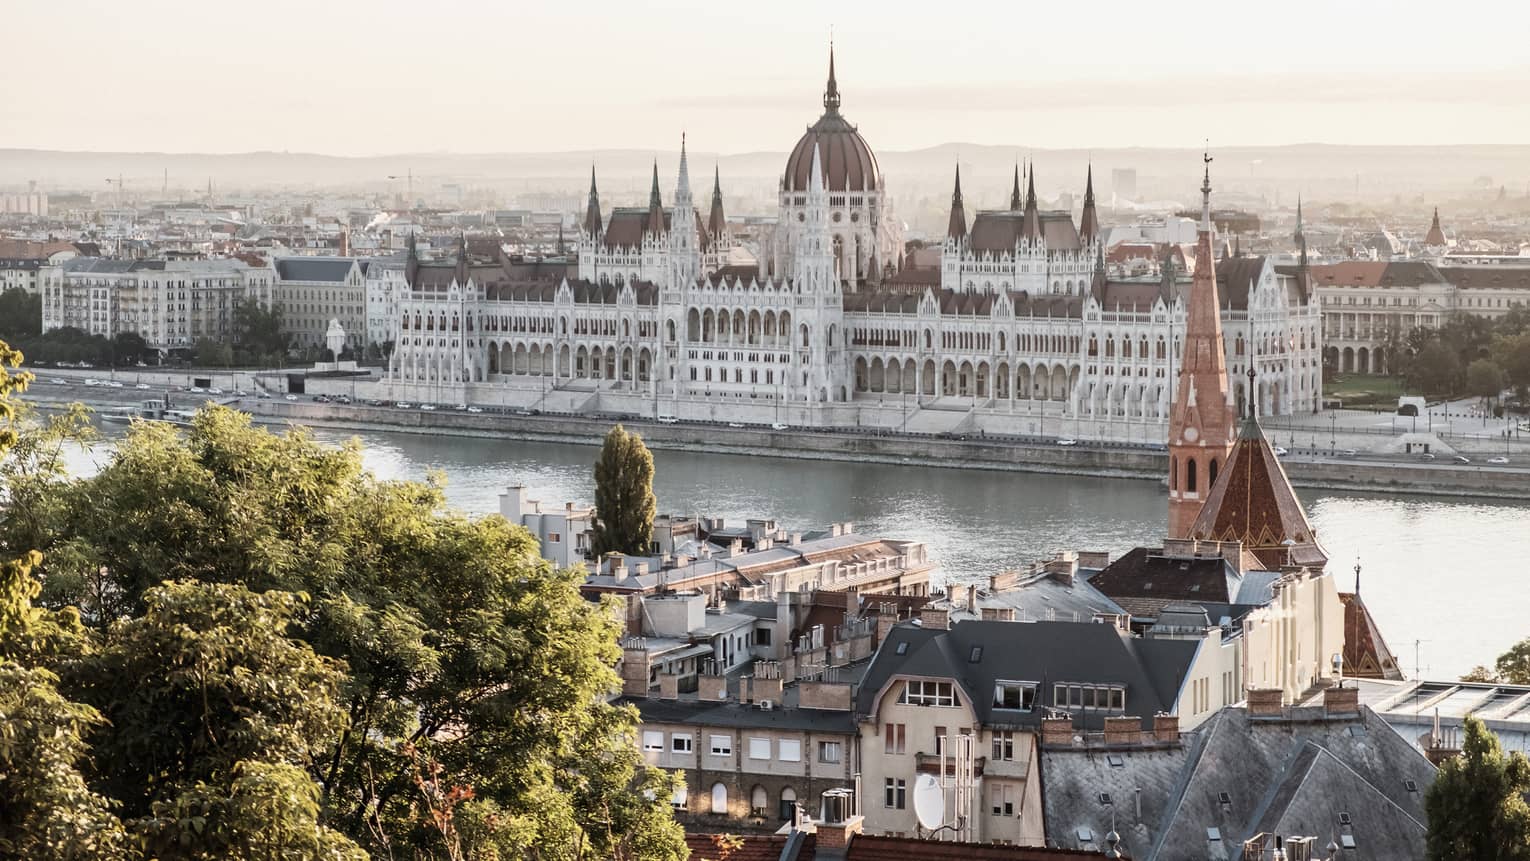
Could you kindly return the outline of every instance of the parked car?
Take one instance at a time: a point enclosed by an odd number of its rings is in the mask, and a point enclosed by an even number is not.
[[[148,390],[152,387],[148,384],[144,383],[139,383],[135,385],[135,389],[140,390]]]
[[[736,422],[728,422],[727,425],[728,427],[737,429],[746,427],[743,423]]]
[[[285,400],[290,401],[295,401],[299,400],[296,394],[288,394],[284,396]]]
[[[400,409],[410,409],[412,405],[407,402],[396,402],[395,406]]]
[[[660,423],[667,424],[675,424],[679,421],[677,417],[670,415],[660,415],[656,418]]]
[[[435,411],[437,408],[435,404],[421,404],[419,409],[423,411]]]
[[[516,415],[523,416],[529,416],[533,415],[533,411],[526,409],[517,409],[512,412]]]
[[[1462,455],[1455,455],[1452,460],[1455,464],[1470,464],[1471,462],[1470,458]]]
[[[1286,448],[1278,446],[1274,446],[1273,449],[1274,454],[1278,457],[1282,457],[1288,454],[1289,452]]]
[[[1419,456],[1419,460],[1427,462],[1429,461],[1433,461],[1436,459],[1436,455],[1429,453],[1425,453]]]
[[[105,383],[106,386],[113,388],[124,388],[124,384],[120,381],[113,380]]]
[[[1055,444],[1061,446],[1069,447],[1078,445],[1078,440],[1071,438],[1057,439]]]
[[[92,378],[86,378],[84,382],[86,386],[94,387],[102,385],[102,381],[97,380]]]
[[[1504,456],[1496,456],[1489,459],[1487,462],[1493,465],[1506,465],[1510,462],[1508,457]]]
[[[211,387],[206,390],[210,394],[219,395],[224,394],[224,390],[218,387]]]
[[[481,407],[473,406],[469,405],[465,410],[469,413],[477,414],[479,413],[483,413],[484,411]]]
[[[456,410],[461,411],[466,411],[469,407],[465,404],[457,404],[455,407]]]
[[[776,422],[771,425],[772,430],[779,431],[784,431],[789,429],[789,427],[786,423]]]
[[[1358,453],[1357,450],[1351,448],[1349,449],[1344,449],[1337,452],[1337,456],[1341,457],[1350,458],[1356,457]]]

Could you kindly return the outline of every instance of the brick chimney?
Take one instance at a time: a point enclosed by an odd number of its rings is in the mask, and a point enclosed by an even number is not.
[[[1114,747],[1136,745],[1141,739],[1141,723],[1139,718],[1126,716],[1105,717],[1104,733],[1106,745]]]
[[[1050,746],[1071,746],[1073,742],[1073,722],[1071,717],[1057,717],[1055,718],[1043,718],[1042,723],[1042,744]]]
[[[1269,689],[1250,689],[1247,694],[1247,709],[1250,716],[1279,716],[1283,714],[1283,691],[1277,688]]]
[[[698,699],[702,701],[715,702],[726,702],[728,698],[726,683],[726,677],[720,674],[714,674],[702,673],[698,679]]]
[[[891,631],[898,621],[897,608],[895,604],[883,602],[877,606],[876,641],[878,645],[885,642]]]
[[[934,630],[947,630],[949,626],[949,610],[927,606],[920,609],[920,621],[923,628]]]
[[[622,641],[623,651],[621,670],[623,696],[647,697],[649,691],[650,661],[644,640],[639,637],[627,637]]]
[[[1343,716],[1357,716],[1359,712],[1359,691],[1357,687],[1347,687],[1337,686],[1323,690],[1323,704],[1326,715],[1330,717]]]
[[[1179,726],[1179,721],[1177,716],[1165,714],[1159,714],[1154,717],[1153,733],[1155,741],[1161,744],[1176,744],[1180,743]]]
[[[672,672],[661,672],[659,676],[659,699],[672,701],[678,699],[678,687],[679,675]]]

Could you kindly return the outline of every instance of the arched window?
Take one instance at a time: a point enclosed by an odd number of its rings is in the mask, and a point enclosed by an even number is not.
[[[1197,493],[1197,462],[1192,458],[1187,460],[1187,468],[1186,491],[1190,493]]]
[[[1171,457],[1171,467],[1169,480],[1170,482],[1170,491],[1178,490],[1178,466],[1177,457]]]
[[[787,821],[792,819],[797,798],[794,788],[786,787],[781,791],[779,811],[781,819]]]
[[[755,785],[751,792],[751,815],[756,816],[763,817],[767,814],[768,802],[768,794],[762,785]]]
[[[1218,473],[1218,462],[1214,457],[1210,463],[1208,488],[1213,487],[1216,481]]]
[[[728,811],[727,788],[723,783],[719,782],[712,785],[711,792],[711,812],[715,814],[726,814]]]

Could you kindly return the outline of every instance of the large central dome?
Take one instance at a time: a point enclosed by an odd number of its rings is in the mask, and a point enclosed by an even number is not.
[[[783,181],[784,191],[804,191],[808,189],[815,145],[819,147],[826,189],[832,192],[869,191],[879,188],[880,176],[876,159],[870,148],[855,128],[839,114],[840,98],[835,77],[833,53],[831,48],[829,76],[824,98],[825,114],[809,128],[793,149],[786,166]]]

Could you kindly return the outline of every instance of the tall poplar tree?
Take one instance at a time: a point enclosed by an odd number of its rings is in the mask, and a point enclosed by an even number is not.
[[[592,548],[597,556],[613,552],[634,555],[647,554],[651,541],[656,502],[652,489],[654,471],[652,455],[638,434],[628,432],[619,423],[607,433],[595,466],[595,518]]]
[[[1429,861],[1527,861],[1530,857],[1530,808],[1525,799],[1530,790],[1530,761],[1520,752],[1503,753],[1497,738],[1477,716],[1465,717],[1465,739],[1462,754],[1444,763],[1424,799],[1428,820],[1427,850]]]

